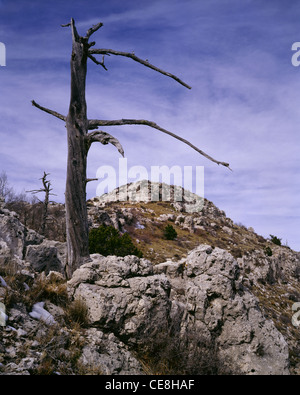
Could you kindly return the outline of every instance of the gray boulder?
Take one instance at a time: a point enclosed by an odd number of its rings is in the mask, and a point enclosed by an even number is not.
[[[23,258],[23,252],[25,244],[25,227],[20,222],[16,214],[5,209],[0,209],[0,240],[6,243],[7,246],[13,255],[17,255],[19,258]]]
[[[272,256],[267,256],[263,250],[256,250],[245,254],[242,258],[238,258],[237,261],[242,271],[249,280],[255,283],[265,283],[272,284],[280,282],[286,283],[290,279],[300,279],[300,254],[288,248],[277,246],[274,244],[270,243],[269,247],[272,252]]]
[[[227,252],[218,248],[214,249],[206,245],[202,245],[190,252],[186,259],[175,265],[171,263],[157,265],[154,272],[166,274],[171,284],[172,294],[172,319],[181,319],[179,326],[183,332],[187,329],[201,332],[203,336],[217,344],[220,356],[238,371],[244,374],[270,375],[282,375],[289,374],[289,355],[287,343],[272,321],[265,319],[263,314],[254,295],[242,285],[242,278],[238,264],[232,256]]]
[[[88,308],[90,324],[115,334],[120,338],[131,344],[135,344],[146,337],[167,327],[171,304],[169,297],[170,291],[170,284],[165,275],[153,275],[153,267],[147,260],[138,258],[134,256],[127,256],[123,258],[112,256],[106,257],[96,254],[91,256],[92,261],[82,266],[74,273],[73,277],[68,283],[69,291],[73,298],[84,300]]]
[[[101,331],[95,328],[92,328],[87,330],[85,338],[85,342],[80,359],[80,361],[85,368],[90,369],[92,373],[95,372],[107,375],[140,375],[144,373],[141,365],[133,355],[129,351],[126,345],[119,340],[114,334],[105,334]]]
[[[6,209],[4,201],[0,198],[0,264],[1,268],[5,274],[12,273],[17,276],[19,281],[22,277],[22,287],[26,292],[29,288],[27,281],[31,282],[35,277],[35,269],[41,265],[42,257],[41,251],[45,250],[46,245],[53,247],[53,251],[46,251],[43,260],[46,261],[45,268],[52,268],[55,270],[61,270],[62,262],[64,262],[64,247],[63,243],[50,242],[44,241],[45,238],[33,230],[27,228],[21,223],[17,214]],[[0,298],[3,300],[5,293],[3,282],[0,285]],[[50,257],[55,257],[55,264],[48,262]],[[6,286],[9,292],[13,292],[10,286]],[[29,257],[27,263],[24,259],[26,255]],[[33,254],[33,248],[35,252],[39,251],[39,254]]]
[[[0,260],[4,261],[6,258],[17,257],[23,260],[26,250],[27,246],[32,245],[40,245],[45,238],[33,230],[27,229],[20,221],[17,214],[8,210],[4,208],[3,201],[1,206],[0,204],[0,240],[1,244],[0,253]]]
[[[25,260],[30,263],[33,269],[38,272],[45,272],[46,276],[51,271],[56,271],[62,273],[65,266],[66,260],[66,244],[64,243],[53,241],[48,240],[44,240],[42,244],[36,245],[29,245],[26,249]]]

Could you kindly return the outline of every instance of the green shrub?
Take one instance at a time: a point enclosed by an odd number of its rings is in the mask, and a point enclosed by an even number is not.
[[[127,255],[134,255],[142,259],[143,254],[133,243],[130,236],[126,233],[122,235],[112,226],[101,225],[100,227],[91,230],[89,234],[89,250],[91,254],[98,253],[105,256],[114,255],[123,257]]]
[[[177,235],[177,233],[173,226],[169,224],[169,226],[168,224],[164,230],[164,237],[168,240],[172,240],[176,239]]]
[[[282,246],[281,245],[281,239],[276,236],[270,234],[271,242],[275,244],[276,245]]]
[[[267,256],[272,256],[273,252],[272,254],[272,251],[270,247],[266,247],[264,251]]]

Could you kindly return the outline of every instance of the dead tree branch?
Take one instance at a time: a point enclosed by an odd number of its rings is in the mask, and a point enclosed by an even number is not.
[[[104,59],[105,55],[103,55],[102,60],[102,62],[99,62],[93,55],[89,54],[88,57],[96,64],[102,66],[107,72],[107,69],[104,63]]]
[[[98,178],[87,178],[86,180],[86,184],[87,183],[95,181],[98,181]]]
[[[88,40],[92,34],[93,34],[100,29],[103,25],[104,24],[100,22],[100,23],[97,24],[93,26],[88,30],[85,38]]]
[[[88,151],[91,145],[91,144],[95,142],[99,142],[104,145],[111,144],[115,146],[123,157],[124,157],[124,151],[122,146],[119,141],[108,133],[101,131],[95,131],[87,134],[86,136],[87,148]]]
[[[219,161],[213,158],[197,147],[185,139],[159,126],[155,123],[150,121],[145,120],[127,119],[123,119],[119,120],[114,120],[110,121],[106,120],[89,120],[89,126],[92,130],[99,126],[113,126],[136,125],[142,125],[151,127],[171,136],[176,139],[186,144],[205,157],[215,163],[219,165],[225,166],[231,170],[228,163]]]
[[[62,119],[60,120],[66,121],[66,117],[60,114],[59,113],[49,109],[41,106],[38,104],[33,100],[31,101],[32,105],[39,109],[56,117],[57,118]]]
[[[110,49],[92,49],[90,50],[89,51],[89,55],[99,54],[102,55],[112,55],[121,56],[133,59],[135,61],[143,65],[160,73],[173,79],[185,87],[189,89],[191,89],[192,88],[176,76],[175,75],[165,71],[153,65],[146,60],[144,60],[138,57],[133,53],[125,52],[118,51]]]

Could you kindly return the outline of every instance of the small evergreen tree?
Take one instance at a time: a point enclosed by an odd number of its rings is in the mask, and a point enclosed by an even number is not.
[[[282,242],[281,244],[281,239],[276,236],[270,234],[271,242],[275,244],[276,245],[277,245],[281,246]]]
[[[89,233],[89,250],[90,254],[97,253],[105,256],[114,255],[123,257],[127,255],[134,255],[142,259],[143,254],[133,243],[131,238],[128,233],[122,235],[112,226],[101,225],[97,228],[91,229]]]
[[[177,233],[173,226],[169,224],[169,226],[168,224],[164,230],[164,237],[168,240],[173,240],[177,238]]]
[[[264,250],[265,254],[268,256],[272,256],[273,254],[273,253],[270,247],[268,245]]]

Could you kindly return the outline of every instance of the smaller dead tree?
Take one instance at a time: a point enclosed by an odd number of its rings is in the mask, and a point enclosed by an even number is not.
[[[26,191],[33,194],[43,193],[42,192],[46,193],[45,194],[44,202],[40,201],[43,205],[43,214],[41,228],[40,233],[45,236],[46,225],[48,218],[48,209],[50,201],[49,197],[52,195],[52,196],[56,196],[57,195],[51,193],[52,190],[51,185],[51,181],[47,180],[47,177],[51,174],[47,174],[44,170],[44,174],[43,177],[39,180],[42,180],[43,188],[36,190]]]

